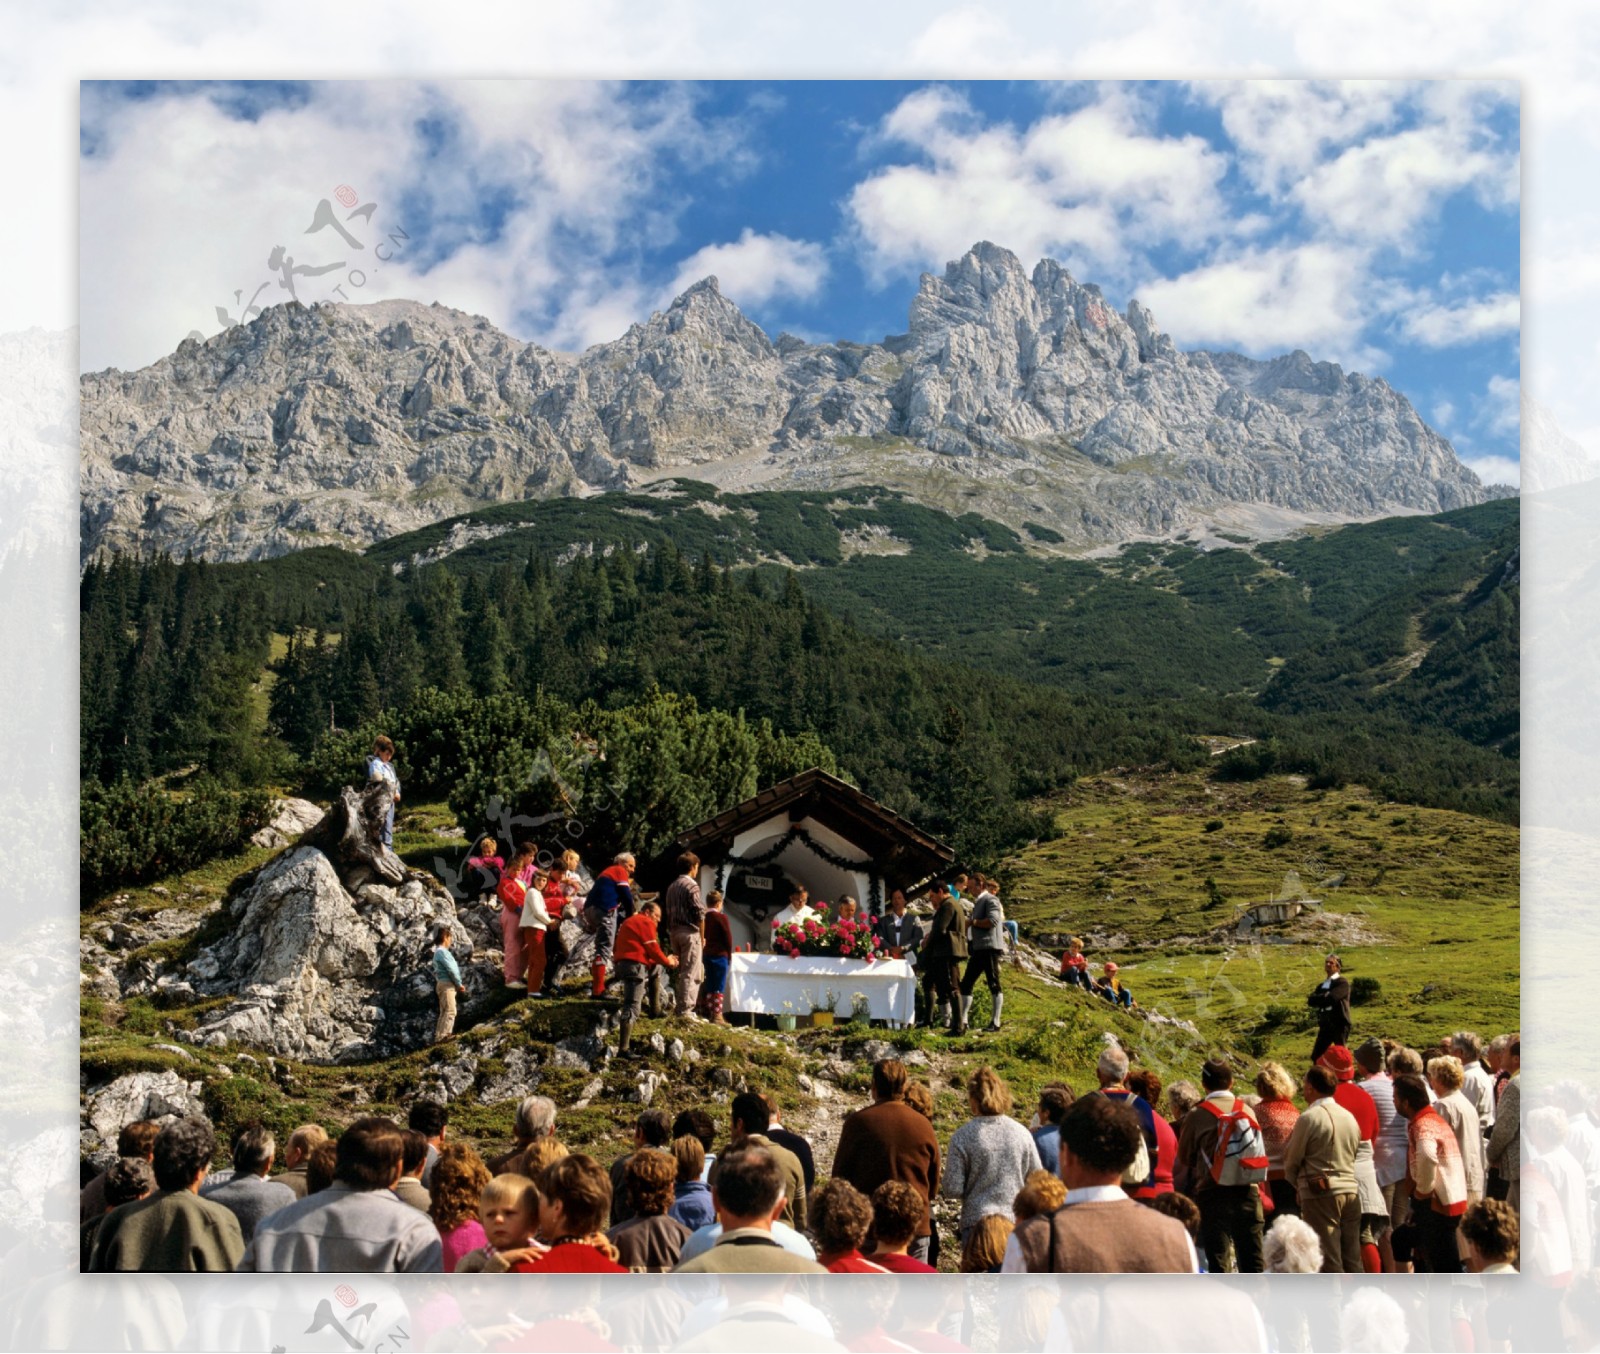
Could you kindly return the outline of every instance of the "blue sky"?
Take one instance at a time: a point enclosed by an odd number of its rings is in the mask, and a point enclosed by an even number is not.
[[[1049,254],[1121,307],[1137,295],[1182,347],[1232,348],[1263,357],[1294,348],[1387,378],[1490,480],[1516,480],[1519,349],[1519,106],[1509,82],[1357,83],[744,82],[681,84],[504,81],[309,83],[84,83],[81,98],[81,315],[83,368],[146,366],[194,330],[209,336],[245,306],[288,299],[267,260],[281,244],[303,264],[345,266],[295,281],[301,300],[412,297],[480,313],[516,337],[571,351],[617,336],[706,272],[767,332],[868,342],[902,330],[918,278],[987,238],[1015,251],[1027,266]],[[349,224],[368,249],[398,229],[384,266],[323,230],[306,239],[316,204],[346,185],[372,213]]]

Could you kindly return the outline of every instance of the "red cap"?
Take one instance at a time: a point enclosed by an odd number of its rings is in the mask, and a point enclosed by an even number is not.
[[[1330,1046],[1319,1060],[1319,1064],[1335,1072],[1339,1082],[1354,1081],[1354,1058],[1349,1048],[1343,1045],[1336,1044]]]
[[[1104,972],[1109,973],[1114,973],[1118,972],[1118,965],[1112,961],[1108,961],[1104,966]]]

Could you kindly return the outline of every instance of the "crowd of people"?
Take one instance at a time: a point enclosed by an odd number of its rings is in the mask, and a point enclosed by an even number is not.
[[[748,1090],[730,1098],[723,1135],[707,1109],[641,1112],[629,1148],[608,1164],[562,1145],[559,1107],[541,1095],[520,1102],[510,1148],[486,1159],[472,1144],[451,1139],[445,1106],[419,1100],[404,1127],[384,1117],[359,1118],[334,1139],[318,1124],[295,1129],[280,1152],[272,1132],[250,1125],[232,1139],[229,1170],[213,1170],[214,1132],[199,1118],[125,1126],[114,1163],[82,1188],[82,1267],[92,1271],[914,1273],[953,1268],[966,1273],[1499,1272],[1517,1266],[1520,1212],[1531,1211],[1566,1244],[1546,1260],[1572,1273],[1588,1271],[1600,1175],[1600,1115],[1575,1086],[1523,1113],[1518,1035],[1489,1041],[1461,1031],[1422,1052],[1379,1040],[1326,1046],[1297,1082],[1280,1062],[1262,1062],[1247,1093],[1222,1057],[1169,1087],[1108,1037],[1090,1091],[1047,1083],[1023,1122],[1004,1078],[985,1065],[966,1078],[966,1115],[944,1142],[934,1126],[934,1092],[892,1057],[872,1065],[870,1102],[846,1116],[826,1175],[810,1141],[782,1124],[773,1098]],[[953,1200],[954,1225],[941,1229],[939,1200]]]
[[[631,1056],[631,1031],[642,1013],[659,1016],[670,1003],[672,1015],[691,1023],[724,1024],[728,973],[736,943],[721,891],[700,888],[700,859],[690,851],[677,857],[675,877],[659,896],[635,892],[636,856],[624,850],[590,882],[574,850],[547,861],[533,842],[520,843],[508,861],[494,838],[482,837],[473,844],[461,876],[466,901],[483,900],[494,909],[502,941],[504,987],[540,1001],[554,996],[570,955],[560,936],[562,920],[575,921],[594,941],[589,967],[589,997],[600,1002],[619,984],[622,1002],[622,1052]],[[767,922],[762,949],[771,949],[771,934],[785,925],[813,920],[870,925],[884,956],[914,962],[921,977],[921,1019],[958,1035],[966,1033],[977,985],[982,981],[990,993],[989,1031],[999,1031],[1004,1008],[1003,959],[1017,944],[1017,925],[1005,917],[998,880],[984,875],[958,872],[930,884],[926,910],[911,912],[904,890],[894,889],[880,915],[868,916],[853,896],[815,907],[805,886],[793,886],[786,906]],[[436,930],[431,969],[439,1002],[435,1042],[453,1034],[457,997],[465,991],[450,925]],[[1131,1009],[1132,995],[1117,982],[1112,962],[1103,981],[1089,989]]]
[[[117,1160],[82,1187],[82,1267],[89,1271],[563,1273],[930,1273],[941,1267],[968,1273],[1502,1272],[1518,1265],[1521,1216],[1538,1219],[1542,1274],[1588,1272],[1600,1193],[1600,1108],[1573,1082],[1523,1106],[1519,1035],[1451,1034],[1422,1052],[1375,1036],[1351,1048],[1349,985],[1334,954],[1308,1002],[1318,1020],[1317,1040],[1299,1077],[1278,1061],[1260,1062],[1246,1090],[1229,1059],[1213,1055],[1169,1087],[1108,1034],[1089,1089],[1050,1081],[1019,1114],[1009,1084],[989,1065],[970,1072],[961,1122],[941,1142],[933,1090],[892,1057],[872,1065],[869,1103],[846,1115],[826,1173],[810,1140],[782,1124],[775,1099],[743,1088],[728,1101],[723,1132],[705,1107],[639,1113],[629,1149],[607,1164],[562,1144],[559,1106],[536,1094],[519,1103],[510,1147],[487,1158],[471,1143],[450,1138],[447,1107],[429,1099],[411,1105],[407,1124],[369,1115],[332,1136],[317,1123],[296,1128],[282,1147],[264,1126],[247,1125],[229,1143],[229,1169],[213,1169],[217,1141],[204,1119],[132,1122],[120,1131]],[[659,977],[672,975],[674,1009],[684,1020],[720,1022],[731,934],[716,892],[701,898],[698,858],[686,851],[661,898],[633,897],[634,858],[625,852],[588,884],[573,853],[547,864],[526,844],[506,862],[485,838],[468,859],[470,886],[499,907],[507,985],[543,997],[566,959],[557,921],[578,912],[595,940],[589,995],[602,998],[612,977],[622,986],[618,1057],[634,1057],[634,1023],[666,1000]],[[915,916],[898,890],[874,925],[891,957],[917,956],[929,1017],[964,1031],[977,982],[990,985],[995,1029],[1003,1012],[1001,957],[1016,940],[993,878],[960,874],[931,886],[932,917]],[[441,1039],[449,1036],[463,978],[446,928],[433,951]],[[1095,983],[1076,938],[1062,959],[1067,980],[1123,1007],[1133,1003],[1111,964]],[[809,898],[797,888],[785,913],[803,920]]]

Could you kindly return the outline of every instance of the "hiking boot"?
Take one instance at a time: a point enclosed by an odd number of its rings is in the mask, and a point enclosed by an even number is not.
[[[526,990],[527,986],[526,982],[521,980],[512,980],[505,983],[507,990]]]

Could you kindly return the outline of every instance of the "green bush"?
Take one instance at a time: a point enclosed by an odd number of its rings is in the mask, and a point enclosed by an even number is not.
[[[1293,840],[1293,831],[1285,825],[1278,825],[1271,828],[1263,835],[1263,846],[1270,851],[1287,845]]]
[[[1352,1006],[1363,1005],[1376,1000],[1381,996],[1381,984],[1378,979],[1368,976],[1358,976],[1350,979],[1350,1000]]]
[[[108,785],[90,777],[82,783],[80,806],[80,884],[84,899],[93,899],[116,887],[146,882],[195,867],[215,857],[240,850],[270,818],[271,797],[262,789],[229,791],[209,776],[201,775],[180,796],[124,776]]]
[[[1204,825],[1204,832],[1209,833],[1221,830],[1225,825],[1223,820],[1219,818],[1214,818],[1207,821]]]

